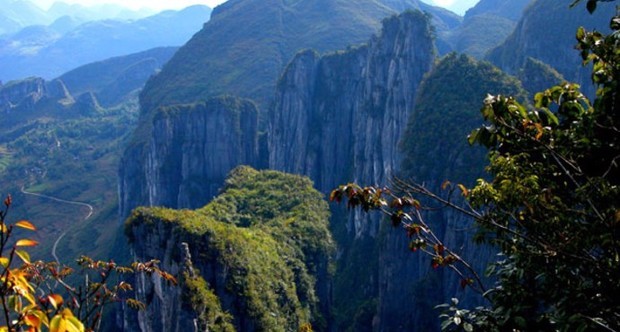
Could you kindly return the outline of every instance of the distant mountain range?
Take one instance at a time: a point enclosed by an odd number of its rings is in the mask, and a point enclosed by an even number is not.
[[[118,5],[112,4],[107,4],[95,6],[86,6],[79,4],[69,4],[62,2],[56,2],[47,10],[42,9],[30,1],[24,0],[8,0],[0,3],[0,36],[8,34],[14,33],[25,27],[33,25],[49,25],[65,16],[69,16],[76,21],[83,22],[106,19],[137,19],[156,14],[153,10],[146,8],[134,11]]]
[[[206,6],[196,5],[177,11],[165,11],[155,15],[136,20],[109,20],[91,21],[82,24],[71,16],[63,16],[50,25],[37,25],[29,26],[14,34],[0,40],[0,80],[5,82],[32,76],[42,77],[48,79],[58,76],[67,71],[84,64],[102,60],[112,57],[134,53],[161,46],[181,46],[209,20],[211,9]],[[50,9],[60,11],[62,6],[58,4]],[[31,8],[27,2],[19,2],[26,8]],[[69,11],[73,6],[66,5]],[[76,10],[82,7],[76,6]]]

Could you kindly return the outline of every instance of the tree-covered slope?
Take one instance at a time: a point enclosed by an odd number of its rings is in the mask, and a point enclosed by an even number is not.
[[[452,53],[443,58],[421,84],[415,109],[409,121],[402,143],[404,155],[403,170],[406,176],[414,178],[419,182],[451,180],[457,182],[471,182],[477,174],[472,174],[472,169],[483,169],[484,152],[469,147],[466,139],[469,132],[481,124],[479,111],[487,94],[499,94],[515,96],[524,100],[526,96],[519,81],[486,62],[479,62],[465,55],[459,55]]]
[[[257,171],[248,167],[239,167],[231,172],[220,195],[203,208],[193,211],[156,208],[139,208],[133,212],[126,225],[126,232],[138,257],[144,259],[161,258],[163,266],[173,272],[180,272],[188,266],[182,259],[181,243],[187,243],[194,271],[205,281],[199,287],[204,294],[214,293],[215,297],[186,296],[189,287],[196,287],[196,278],[183,280],[179,287],[172,287],[161,292],[164,299],[154,297],[151,301],[158,303],[139,316],[140,323],[158,330],[165,330],[173,326],[191,326],[191,320],[183,322],[183,318],[196,318],[200,313],[197,304],[219,301],[223,310],[231,315],[234,326],[241,331],[295,331],[308,322],[317,330],[326,330],[329,316],[330,263],[335,248],[328,227],[329,210],[326,203],[307,178],[273,171]],[[149,281],[138,281],[137,290],[149,299],[159,286]],[[218,329],[216,322],[207,318],[200,321]],[[211,316],[225,317],[223,313]]]

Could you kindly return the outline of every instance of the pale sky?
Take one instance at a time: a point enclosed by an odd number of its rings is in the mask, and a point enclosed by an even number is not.
[[[198,4],[206,5],[212,8],[226,1],[227,0],[30,0],[45,10],[49,8],[54,1],[62,1],[68,3],[78,3],[84,5],[93,5],[105,3],[115,3],[132,9],[149,8],[157,10],[172,9],[180,9],[191,5]],[[478,0],[422,0],[422,1],[451,9],[462,15],[467,8],[473,6]],[[461,4],[466,6],[459,6],[459,1],[462,2]]]
[[[158,10],[171,9],[180,9],[191,5],[198,4],[206,5],[212,8],[227,0],[30,0],[43,9],[47,9],[55,2],[78,3],[87,6],[108,3],[114,3],[133,9],[145,8],[150,8]]]

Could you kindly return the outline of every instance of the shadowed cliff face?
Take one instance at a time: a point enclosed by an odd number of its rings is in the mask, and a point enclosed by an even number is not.
[[[269,168],[310,176],[321,191],[327,193],[340,184],[351,182],[373,185],[386,185],[388,180],[399,171],[402,158],[398,146],[415,103],[418,87],[425,73],[431,69],[435,57],[435,53],[427,18],[421,12],[408,12],[384,21],[382,33],[364,46],[320,57],[317,53],[309,51],[301,53],[289,64],[278,85],[274,107],[269,119]],[[392,328],[396,322],[383,321],[375,314],[382,299],[380,292],[381,279],[377,236],[381,225],[379,216],[354,212],[347,215],[339,205],[333,208],[332,228],[339,244],[339,258],[334,291],[334,303],[336,320],[342,330],[348,328],[362,330]]]
[[[229,97],[223,97],[192,105],[165,107],[159,109],[154,117],[152,131],[144,134],[150,143],[142,148],[139,155],[126,155],[121,165],[119,194],[121,203],[120,209],[121,215],[126,216],[138,204],[154,206],[196,208],[202,206],[216,196],[228,172],[238,165],[259,165],[258,130],[258,111],[252,102]]]

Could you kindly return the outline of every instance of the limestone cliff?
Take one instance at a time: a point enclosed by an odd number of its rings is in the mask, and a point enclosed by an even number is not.
[[[258,111],[252,102],[229,97],[212,98],[206,102],[190,105],[163,107],[156,112],[150,132],[141,133],[149,142],[138,155],[125,156],[121,164],[119,193],[121,215],[126,216],[138,205],[196,208],[204,205],[216,196],[228,172],[238,165],[249,165],[260,166],[258,134]]]
[[[302,52],[289,64],[278,85],[274,109],[271,113],[269,124],[269,167],[285,171],[309,175],[320,190],[327,191],[347,180],[368,183],[384,183],[394,174],[401,161],[398,143],[414,105],[417,88],[424,74],[431,69],[435,55],[427,19],[419,12],[406,12],[401,15],[384,20],[382,33],[366,45],[322,56],[312,51]]]
[[[428,19],[423,13],[410,11],[384,20],[382,33],[366,45],[323,56],[311,51],[302,52],[291,62],[280,79],[275,98],[275,105],[269,119],[269,168],[310,176],[320,190],[326,193],[343,183],[352,182],[383,185],[399,170],[402,159],[398,146],[415,103],[418,87],[423,77],[432,67],[435,55]],[[332,227],[339,244],[339,256],[334,293],[334,303],[336,319],[340,329],[366,330],[390,326],[375,313],[381,300],[380,289],[381,279],[377,237],[380,227],[377,216],[359,213],[346,214],[339,206],[333,210]]]

